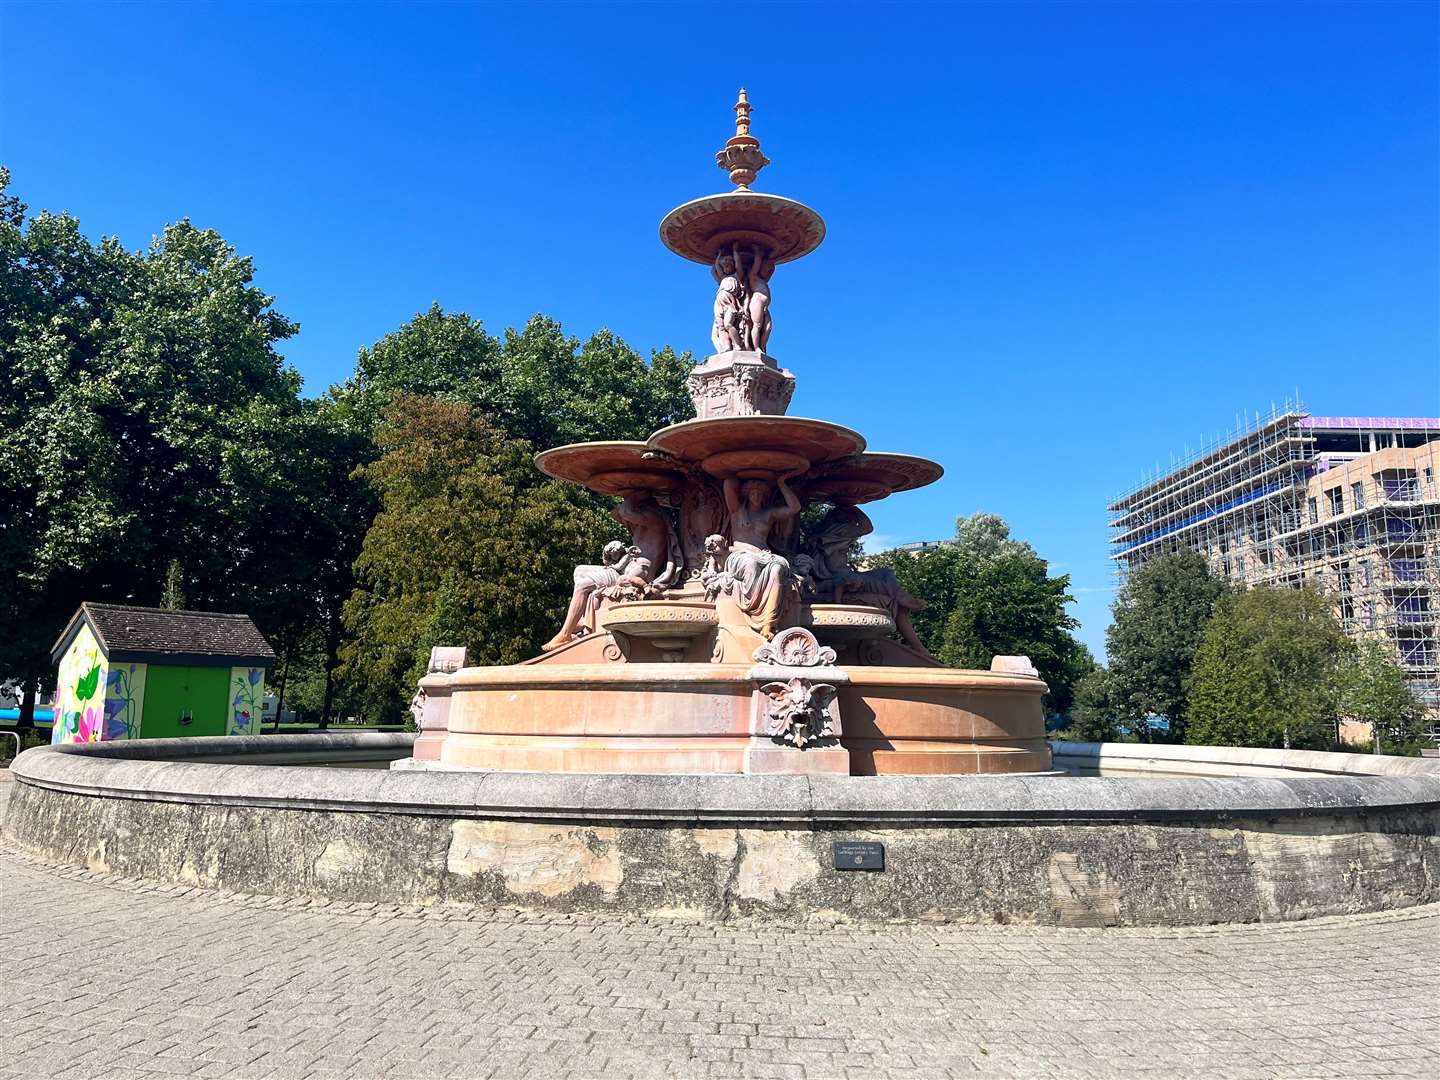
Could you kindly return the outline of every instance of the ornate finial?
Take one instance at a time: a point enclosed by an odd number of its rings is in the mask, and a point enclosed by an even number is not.
[[[749,136],[749,117],[751,108],[745,87],[740,87],[739,96],[734,108],[737,115],[736,120],[736,136]]]
[[[717,165],[728,172],[730,178],[740,190],[747,190],[760,170],[770,163],[760,150],[759,140],[750,135],[750,115],[751,109],[746,90],[742,86],[734,109],[736,113],[736,133],[717,154]]]

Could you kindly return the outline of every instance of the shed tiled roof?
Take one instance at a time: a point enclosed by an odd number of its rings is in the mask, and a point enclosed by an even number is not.
[[[272,648],[250,618],[244,614],[190,611],[86,602],[82,604],[56,643],[54,651],[57,655],[74,632],[77,623],[82,617],[90,623],[106,656],[115,660],[173,658],[177,659],[224,658],[268,665],[276,659]]]

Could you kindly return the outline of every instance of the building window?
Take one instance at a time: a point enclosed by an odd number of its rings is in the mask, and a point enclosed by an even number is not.
[[[1367,629],[1375,629],[1375,606],[1373,601],[1367,601],[1363,602],[1364,624]]]
[[[1391,515],[1387,515],[1385,522],[1387,538],[1391,543],[1405,543],[1411,541],[1417,532],[1415,523],[1405,518]]]
[[[1423,623],[1427,621],[1426,617],[1429,613],[1428,596],[1406,596],[1398,599],[1396,603],[1397,622],[1405,624]]]
[[[1318,523],[1318,506],[1316,498],[1311,497],[1307,499],[1308,519],[1311,524]]]
[[[1390,563],[1393,578],[1397,581],[1421,581],[1421,561],[1417,559],[1392,559]]]
[[[1370,561],[1367,559],[1360,562],[1362,582],[1364,587],[1368,588],[1372,586],[1372,574]]]
[[[1356,510],[1364,509],[1365,504],[1364,488],[1362,482],[1355,482],[1351,484],[1351,490],[1352,508]]]
[[[1429,638],[1408,639],[1400,637],[1397,641],[1402,665],[1409,667],[1432,667],[1436,665],[1436,654],[1434,640]]]
[[[1344,512],[1342,489],[1336,488],[1328,491],[1329,504],[1329,508],[1331,516],[1341,516]]]
[[[1392,470],[1380,475],[1381,488],[1387,501],[1408,502],[1417,500],[1419,496],[1416,475],[1413,470]]]

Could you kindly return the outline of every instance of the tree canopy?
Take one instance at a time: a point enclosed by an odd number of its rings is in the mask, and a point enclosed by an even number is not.
[[[1047,562],[1027,543],[1011,538],[1008,525],[996,515],[981,513],[958,519],[955,541],[921,553],[893,551],[874,556],[873,564],[889,566],[911,594],[926,600],[928,607],[912,615],[917,633],[937,659],[954,667],[987,668],[995,655],[1026,654],[1050,687],[1047,705],[1052,713],[1068,713],[1075,684],[1095,664],[1088,650],[1070,634],[1078,624],[1066,609],[1071,602],[1068,575],[1050,576]]]
[[[1181,743],[1185,737],[1194,658],[1218,600],[1229,590],[1226,581],[1211,574],[1203,557],[1190,550],[1156,557],[1131,573],[1112,606],[1112,622],[1106,636],[1109,670],[1109,699],[1119,722],[1142,737]],[[1169,722],[1169,732],[1152,729],[1144,721],[1150,715],[1164,716]]]
[[[345,624],[351,635],[342,650],[345,675],[362,683],[380,714],[394,716],[408,698],[432,645],[464,645],[473,664],[511,664],[534,655],[562,618],[574,565],[596,559],[596,543],[618,528],[577,486],[543,477],[533,466],[528,442],[507,438],[468,404],[423,397],[400,397],[390,405],[376,439],[382,455],[359,472],[378,497],[380,509],[366,534],[357,566],[358,586],[345,605]]]
[[[375,441],[387,409],[404,395],[426,395],[465,405],[487,424],[487,459],[501,490],[517,478],[500,464],[528,460],[532,450],[584,439],[636,438],[693,415],[684,385],[691,358],[661,348],[647,361],[606,330],[580,343],[543,315],[496,338],[467,315],[433,307],[359,354],[353,378],[317,398],[302,398],[300,377],[284,363],[276,347],[299,329],[254,282],[254,266],[215,233],[184,221],[165,227],[145,251],[128,251],[116,240],[89,241],[73,216],[30,212],[8,189],[9,175],[0,169],[0,576],[13,586],[0,591],[0,672],[25,686],[27,716],[35,688],[53,677],[47,653],[55,635],[82,599],[153,604],[182,597],[191,607],[247,611],[271,639],[282,659],[274,681],[318,693],[317,712],[330,714],[344,603],[356,587],[354,567],[391,476],[365,472],[386,448]],[[577,490],[573,498],[598,525],[595,548],[611,533],[603,499]],[[526,499],[543,480],[537,472],[513,496]],[[515,634],[525,637],[528,616],[517,615]]]
[[[1337,669],[1354,647],[1337,622],[1329,601],[1313,590],[1263,586],[1227,595],[1220,600],[1196,653],[1189,702],[1188,743],[1330,750],[1334,744],[1334,727],[1338,710]]]
[[[521,331],[508,330],[498,339],[465,313],[448,313],[434,305],[359,354],[354,377],[339,392],[376,425],[385,406],[397,395],[437,396],[467,402],[507,437],[524,440],[537,451],[577,441],[645,438],[658,428],[693,417],[693,407],[684,385],[693,360],[666,347],[655,351],[649,362],[610,332],[602,329],[584,342],[566,335],[555,320],[536,314]]]
[[[620,533],[608,513],[612,500],[545,478],[531,463],[534,450],[593,439],[643,439],[656,429],[694,416],[684,385],[692,360],[665,347],[649,361],[603,329],[584,342],[565,335],[556,321],[537,315],[522,329],[494,338],[473,318],[434,306],[359,354],[355,376],[335,396],[373,424],[376,457],[356,473],[379,505],[356,564],[358,586],[345,607],[344,677],[385,715],[399,711],[433,644],[464,644],[475,663],[508,663],[534,655],[563,618],[575,564],[597,562],[604,542]]]
[[[194,605],[242,604],[296,568],[268,549],[271,537],[254,523],[288,498],[288,491],[244,483],[245,455],[264,452],[267,434],[290,423],[301,410],[298,375],[284,364],[275,346],[298,329],[253,282],[253,266],[217,234],[182,221],[165,227],[146,251],[128,252],[114,238],[92,243],[69,215],[34,214],[8,191],[9,174],[0,169],[0,516],[0,577],[7,582],[0,608],[8,632],[0,637],[0,670],[32,687],[51,675],[47,648],[81,599],[158,603],[172,562],[182,591]],[[241,569],[263,564],[268,580],[257,583]],[[303,471],[303,460],[282,466],[290,477]]]
[[[1063,732],[1064,737],[1082,742],[1103,742],[1119,740],[1122,734],[1114,701],[1114,689],[1112,672],[1097,665],[1084,675],[1076,684],[1070,725]]]
[[[1377,640],[1364,640],[1339,664],[1336,672],[1338,709],[1342,717],[1371,724],[1374,731],[1374,745],[1384,753],[1414,754],[1422,743],[1423,705],[1407,682],[1392,647]]]

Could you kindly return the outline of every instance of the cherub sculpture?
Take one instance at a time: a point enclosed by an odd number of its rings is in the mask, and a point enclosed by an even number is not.
[[[773,263],[766,269],[765,255],[757,244],[751,248],[752,257],[746,281],[747,293],[745,300],[746,312],[746,330],[749,349],[763,353],[767,346],[771,331],[772,319],[769,310],[771,297],[769,281],[774,269]]]
[[[746,348],[745,310],[746,304],[743,286],[740,279],[740,262],[738,249],[730,253],[719,252],[711,271],[718,285],[713,307],[712,344],[718,354]]]

